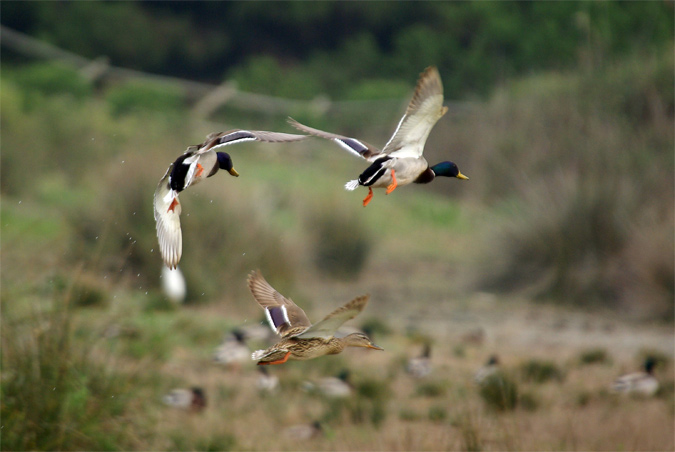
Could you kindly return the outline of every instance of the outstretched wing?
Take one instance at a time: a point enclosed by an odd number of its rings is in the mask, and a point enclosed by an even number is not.
[[[356,298],[329,314],[325,318],[297,336],[299,338],[306,338],[319,337],[327,339],[332,338],[338,328],[347,321],[353,318],[363,310],[369,299],[370,295],[365,295]]]
[[[158,184],[154,194],[154,216],[156,223],[156,227],[161,256],[166,266],[172,269],[176,267],[182,255],[182,236],[180,222],[181,206],[178,199],[178,193],[171,189],[169,183],[169,178],[174,165],[172,164]]]
[[[233,144],[250,141],[257,141],[273,143],[290,142],[300,141],[308,137],[305,135],[289,134],[285,133],[265,131],[253,131],[236,129],[225,132],[215,133],[209,134],[204,142],[196,146],[196,154],[202,154],[211,150]],[[195,147],[191,145],[186,152],[194,151]]]
[[[247,281],[248,286],[255,299],[265,310],[266,316],[272,330],[283,337],[290,336],[306,329],[312,324],[303,310],[299,307],[291,300],[285,297],[273,288],[264,278],[259,271],[254,271],[249,274]]]
[[[438,70],[434,67],[429,67],[422,73],[418,82],[412,99],[409,104],[405,114],[400,121],[394,133],[382,151],[394,157],[403,158],[407,157],[418,158],[423,155],[424,146],[428,136],[435,123],[446,113],[447,107],[443,107],[443,88]]]
[[[306,126],[289,117],[288,120],[289,124],[301,131],[305,132],[311,135],[326,139],[331,140],[338,144],[342,148],[353,154],[361,157],[369,161],[373,161],[377,156],[381,155],[381,151],[368,143],[352,138],[326,132]]]

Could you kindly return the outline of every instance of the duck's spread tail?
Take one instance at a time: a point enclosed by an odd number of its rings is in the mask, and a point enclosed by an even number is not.
[[[351,191],[355,190],[359,185],[359,180],[357,179],[353,180],[352,180],[345,184],[345,189]]]
[[[257,361],[258,361],[264,357],[266,351],[264,350],[258,350],[254,352],[253,352],[251,356],[252,360]]]

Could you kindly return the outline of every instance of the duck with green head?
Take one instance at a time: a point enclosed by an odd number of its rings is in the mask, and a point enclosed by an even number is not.
[[[182,235],[180,223],[181,205],[178,198],[179,193],[188,188],[197,184],[203,180],[214,175],[221,169],[227,171],[231,176],[239,177],[238,172],[234,169],[230,155],[216,150],[225,146],[250,141],[273,142],[291,142],[306,139],[304,135],[291,134],[263,131],[252,131],[235,129],[227,132],[209,134],[204,142],[198,145],[189,146],[186,151],[171,164],[155,190],[154,199],[154,213],[161,257],[168,268],[175,269],[180,260],[182,253]]]
[[[372,188],[386,188],[387,195],[399,186],[407,185],[411,183],[425,184],[431,182],[438,176],[451,177],[467,180],[454,162],[446,161],[430,166],[423,156],[424,145],[431,130],[435,124],[447,111],[447,107],[443,106],[443,88],[438,70],[434,67],[429,67],[421,75],[414,94],[405,114],[400,121],[393,135],[382,150],[363,141],[323,131],[309,127],[289,118],[289,124],[306,133],[333,141],[346,150],[372,163],[357,179],[348,182],[344,187],[348,190],[355,190],[359,185],[369,187],[369,193],[363,201],[364,208],[373,197]]]

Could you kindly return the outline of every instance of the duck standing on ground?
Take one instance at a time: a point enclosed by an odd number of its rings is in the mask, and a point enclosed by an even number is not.
[[[650,397],[656,394],[660,386],[658,381],[653,374],[654,367],[656,363],[653,359],[647,358],[643,364],[644,372],[637,372],[621,376],[614,381],[612,388],[612,392],[639,395]]]
[[[174,389],[163,397],[163,402],[167,405],[194,412],[202,412],[206,406],[206,398],[204,390],[199,387],[193,387],[190,389]]]
[[[423,378],[431,374],[432,370],[431,358],[430,355],[431,351],[431,347],[429,343],[425,343],[422,352],[420,356],[409,359],[406,367],[406,371],[411,375],[416,378]]]
[[[198,145],[189,146],[186,151],[171,164],[159,183],[154,195],[154,215],[161,255],[167,267],[174,269],[179,262],[182,254],[182,236],[180,224],[181,205],[178,198],[180,192],[215,174],[220,169],[226,170],[234,177],[239,175],[234,168],[230,154],[215,151],[225,146],[248,141],[275,142],[292,142],[306,139],[304,135],[291,134],[263,131],[233,130],[226,132],[209,134],[204,142]]]
[[[431,182],[438,176],[454,177],[465,180],[469,178],[462,174],[455,163],[446,160],[431,167],[423,156],[424,147],[428,136],[435,123],[447,112],[447,107],[443,106],[443,88],[438,70],[434,67],[429,67],[421,75],[414,94],[405,114],[400,121],[393,135],[382,150],[360,140],[326,132],[306,126],[289,117],[289,123],[300,131],[336,142],[342,148],[372,163],[358,178],[347,183],[344,188],[351,191],[362,185],[369,188],[369,193],[363,201],[364,208],[373,197],[372,187],[386,188],[386,194],[391,193],[395,188],[412,183],[425,184]]]
[[[289,359],[298,360],[307,360],[330,354],[339,354],[348,346],[369,348],[377,350],[383,350],[372,343],[364,333],[353,333],[341,338],[334,337],[336,330],[346,321],[353,318],[362,311],[369,299],[368,295],[358,297],[334,311],[318,323],[312,324],[303,310],[290,299],[285,298],[268,283],[259,272],[253,271],[248,278],[248,286],[256,300],[265,311],[270,327],[283,338],[276,344],[265,350],[259,350],[254,352],[251,357],[259,365],[282,364]]]

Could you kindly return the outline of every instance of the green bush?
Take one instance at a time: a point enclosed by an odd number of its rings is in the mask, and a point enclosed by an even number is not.
[[[560,382],[564,380],[565,375],[558,365],[551,361],[543,361],[535,359],[531,359],[521,365],[520,371],[524,380],[537,383],[544,383],[550,381],[556,381]]]
[[[184,105],[184,96],[180,89],[172,86],[149,82],[137,81],[131,81],[106,89],[105,98],[112,116],[117,117],[134,112],[157,112],[163,114],[178,113]]]
[[[16,70],[14,73],[10,72],[10,78],[15,80],[15,83],[24,91],[25,101],[25,105],[29,111],[40,105],[40,99],[37,95],[47,96],[54,95],[68,95],[75,99],[80,100],[84,99],[90,96],[92,92],[92,87],[91,83],[81,76],[77,70],[65,65],[50,63],[36,63]]]
[[[503,373],[499,372],[488,376],[480,385],[480,395],[488,407],[497,411],[509,411],[515,409],[518,403],[518,399],[519,395],[518,386],[510,377]]]
[[[3,402],[0,411],[3,421],[2,450],[95,450],[134,449],[134,438],[128,427],[127,394],[132,388],[131,378],[114,373],[92,357],[92,341],[76,342],[72,340],[71,314],[66,307],[67,300],[59,298],[50,312],[30,319],[10,320],[3,316],[2,364],[3,372],[0,389]]]
[[[370,236],[360,216],[347,214],[335,208],[334,204],[326,203],[321,211],[312,218],[312,228],[314,236],[314,262],[320,271],[335,278],[342,279],[350,279],[356,277],[363,269],[371,250]]]
[[[595,349],[584,350],[579,356],[579,362],[583,365],[587,364],[604,363],[609,363],[611,360],[606,350],[601,348],[593,348]]]

